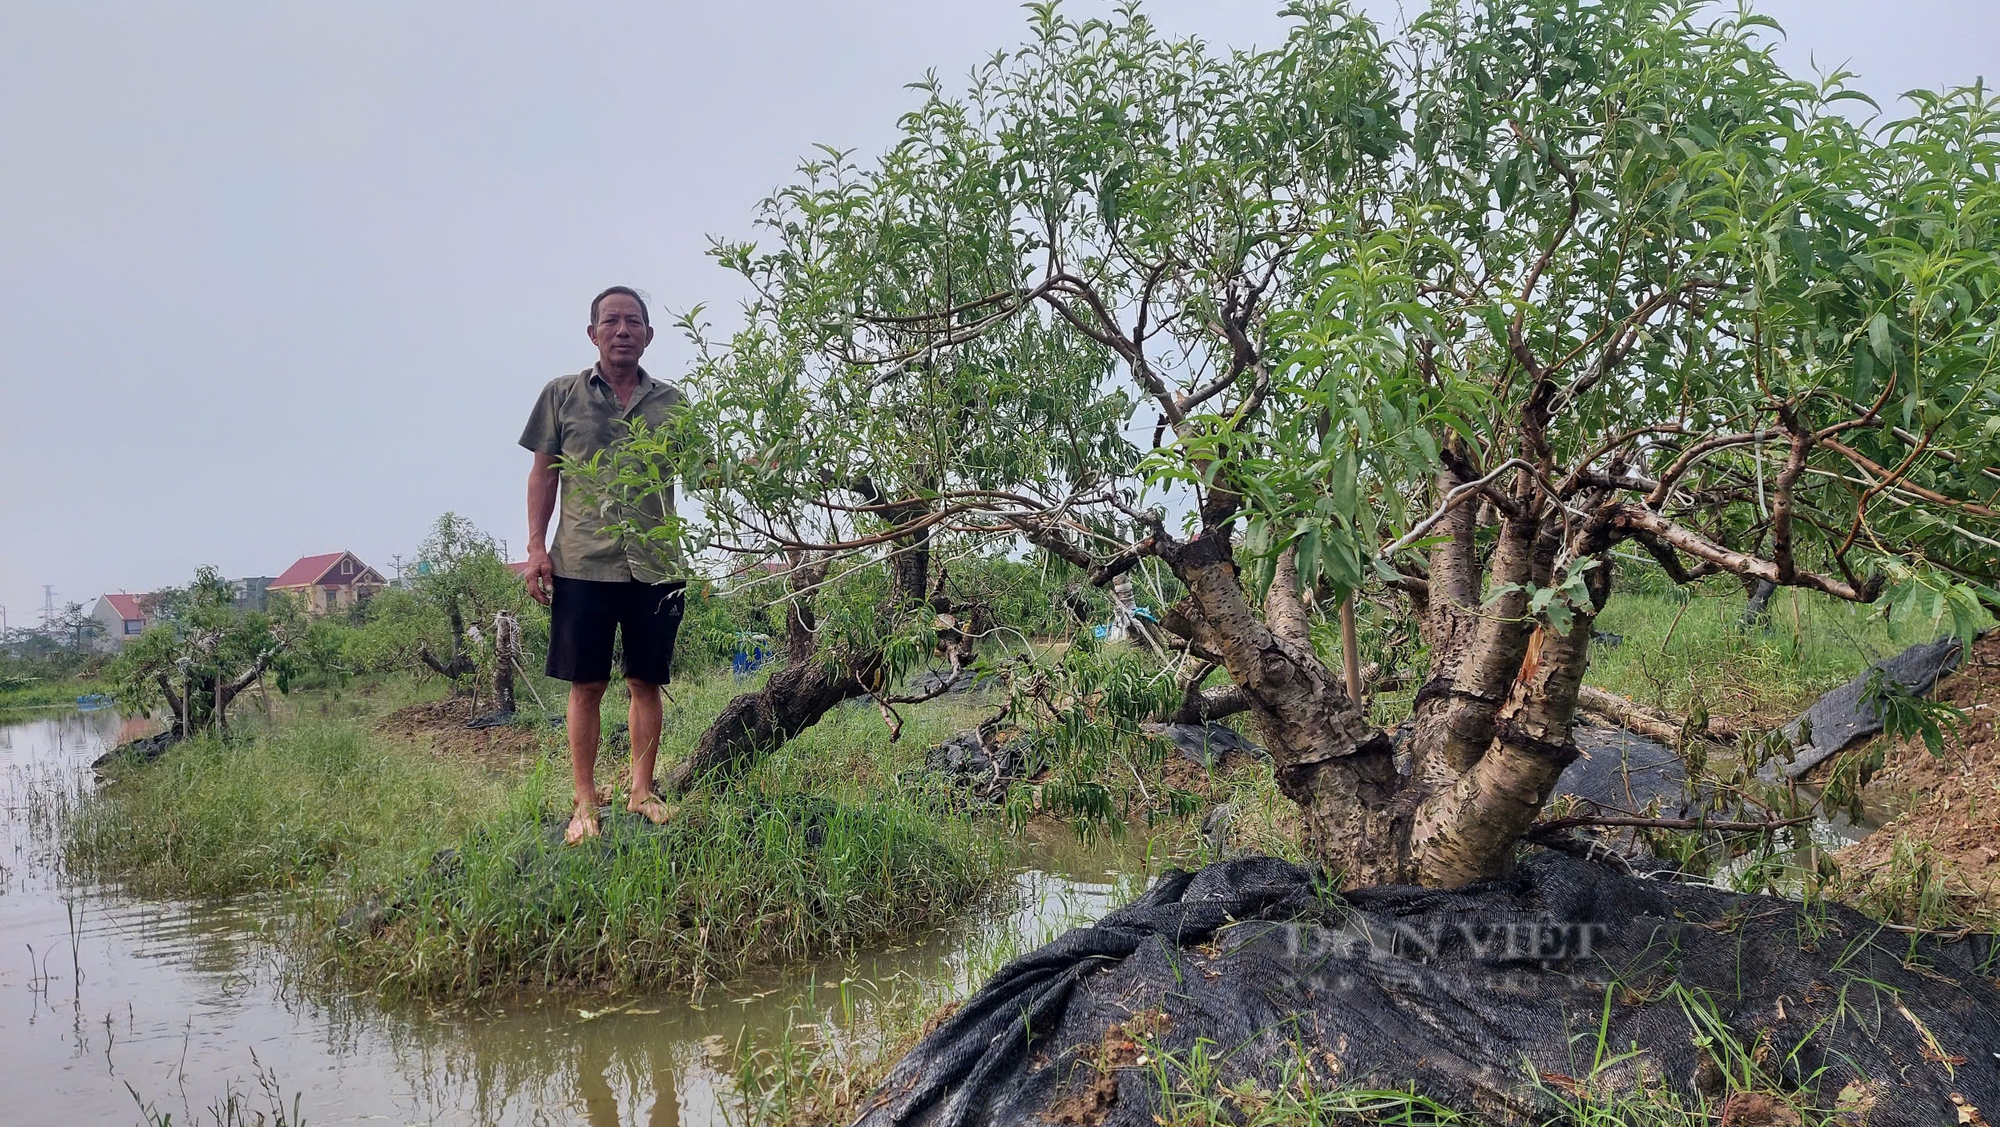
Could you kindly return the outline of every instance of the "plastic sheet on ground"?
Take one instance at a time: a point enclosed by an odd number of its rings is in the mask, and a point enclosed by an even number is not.
[[[1644,736],[1611,726],[1579,724],[1572,733],[1580,754],[1559,777],[1556,792],[1584,798],[1601,808],[1640,812],[1656,801],[1658,814],[1664,817],[1690,816],[1695,812],[1688,791],[1686,766],[1673,750]]]
[[[1284,1068],[1306,1068],[1323,1091],[1341,1083],[1415,1089],[1445,1105],[1504,1121],[1543,1121],[1588,1077],[1601,1036],[1606,1059],[1640,1048],[1593,1080],[1616,1093],[1657,1085],[1687,1100],[1721,1095],[1721,1072],[1695,1038],[1695,1015],[1712,1013],[1781,1085],[1809,1086],[1829,1108],[1844,1090],[1872,1101],[1871,1127],[1958,1122],[1952,1092],[1971,1105],[2000,1109],[2000,995],[1992,978],[1993,948],[1891,932],[1847,909],[1633,878],[1557,854],[1535,853],[1513,878],[1453,891],[1395,887],[1336,894],[1317,886],[1310,870],[1267,858],[1216,863],[1194,874],[1169,873],[1138,901],[1009,964],[895,1066],[858,1120],[858,1127],[954,1127],[1060,1121],[1151,1127],[1161,1106],[1160,1083],[1203,1042],[1219,1085],[1275,1084]],[[1119,1067],[1109,1049],[1144,1039],[1154,1065]]]
[[[1826,693],[1783,731],[1797,753],[1790,763],[1767,763],[1763,773],[1772,782],[1781,774],[1794,779],[1853,744],[1883,730],[1882,718],[1864,697],[1868,681],[1877,667],[1900,683],[1911,693],[1919,695],[1928,694],[1940,678],[1956,668],[1965,650],[1956,637],[1947,637],[1933,642],[1916,645],[1891,658],[1871,666],[1854,679]]]
[[[1146,734],[1168,741],[1182,757],[1199,766],[1206,768],[1220,767],[1232,760],[1254,758],[1268,761],[1269,753],[1232,727],[1219,721],[1205,724],[1147,724],[1142,727]]]

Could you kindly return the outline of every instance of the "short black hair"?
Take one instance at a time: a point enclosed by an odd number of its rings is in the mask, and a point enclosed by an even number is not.
[[[604,290],[593,299],[590,309],[591,324],[596,325],[602,301],[613,295],[622,295],[630,297],[639,304],[644,322],[650,326],[650,314],[644,297],[633,288],[620,285],[614,285]]]

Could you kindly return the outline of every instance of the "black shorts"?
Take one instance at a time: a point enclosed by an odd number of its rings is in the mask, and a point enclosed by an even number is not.
[[[589,581],[556,576],[552,593],[550,645],[546,664],[547,676],[574,683],[608,682],[612,665],[614,630],[622,633],[625,677],[654,684],[667,684],[677,634],[685,609],[685,583],[658,583]]]

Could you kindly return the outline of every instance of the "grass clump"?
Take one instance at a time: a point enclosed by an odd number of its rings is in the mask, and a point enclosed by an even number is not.
[[[517,791],[504,809],[388,904],[380,926],[338,941],[335,956],[343,970],[386,992],[426,996],[472,996],[500,989],[701,987],[757,963],[794,959],[923,927],[959,912],[996,871],[999,857],[970,824],[929,809],[921,799],[889,793],[863,805],[795,794],[773,800],[754,794],[699,795],[682,803],[668,825],[656,827],[620,810],[606,819],[601,840],[566,847],[552,795],[568,782],[546,767]]]
[[[153,764],[124,766],[113,782],[79,806],[67,829],[66,860],[72,869],[125,882],[142,893],[208,897],[313,886],[335,877],[351,880],[386,879],[453,841],[502,794],[491,777],[384,743],[354,721],[302,719],[254,735],[225,741],[208,734],[181,743]]]

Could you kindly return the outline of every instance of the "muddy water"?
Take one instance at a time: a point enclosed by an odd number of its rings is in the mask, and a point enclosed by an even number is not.
[[[0,726],[6,834],[0,869],[0,1124],[145,1122],[138,1099],[180,1124],[209,1121],[211,1108],[235,1091],[255,1110],[269,1110],[260,1083],[270,1082],[314,1124],[703,1124],[724,1122],[733,1088],[732,1045],[764,1043],[792,1017],[867,1046],[884,1007],[933,1005],[987,974],[996,960],[1101,913],[1136,890],[1119,876],[1130,849],[1082,848],[1067,840],[1041,843],[991,912],[911,943],[709,990],[698,1002],[677,996],[568,1000],[443,1010],[396,1008],[294,988],[262,938],[281,907],[273,902],[161,903],[64,880],[59,868],[60,794],[78,797],[89,788],[88,762],[132,729],[107,711]]]

